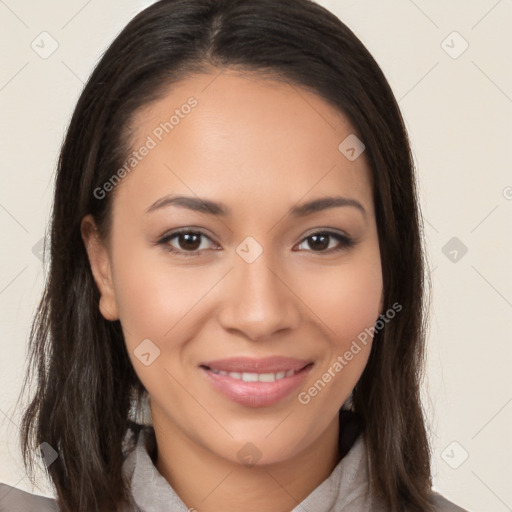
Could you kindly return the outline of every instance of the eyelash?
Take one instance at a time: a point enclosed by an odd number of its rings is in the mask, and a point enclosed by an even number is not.
[[[167,246],[166,249],[168,252],[184,256],[185,257],[196,257],[201,255],[201,251],[196,250],[192,251],[181,251],[169,245],[170,240],[175,238],[182,234],[189,234],[200,235],[211,240],[210,237],[200,230],[193,230],[188,228],[184,228],[165,235],[157,241],[156,245],[162,245]],[[306,241],[314,236],[322,235],[331,237],[335,239],[340,243],[339,247],[321,251],[311,251],[311,252],[323,254],[331,254],[345,249],[349,249],[356,245],[358,242],[354,239],[345,235],[342,235],[336,232],[325,230],[319,230],[302,239],[299,245]]]

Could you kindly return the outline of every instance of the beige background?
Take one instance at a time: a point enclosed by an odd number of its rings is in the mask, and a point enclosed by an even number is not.
[[[390,0],[324,0],[319,2],[337,14],[367,46],[388,78],[403,111],[417,163],[433,284],[433,296],[425,402],[430,420],[436,490],[471,511],[499,512],[512,511],[512,391],[511,362],[512,276],[511,267],[512,169],[510,155],[512,140],[512,77],[511,0],[450,1]],[[25,475],[18,447],[17,426],[21,412],[13,410],[22,379],[30,320],[42,289],[45,272],[36,251],[48,221],[55,164],[64,132],[84,81],[111,40],[137,12],[152,2],[136,0],[50,0],[46,1],[0,0],[0,144],[0,225],[2,236],[0,263],[0,324],[2,328],[0,367],[0,481],[35,493],[53,495],[43,478],[37,488],[33,488]],[[45,49],[51,49],[52,38],[59,46],[46,60],[31,48],[45,37]],[[461,256],[460,243],[467,247],[467,253]]]

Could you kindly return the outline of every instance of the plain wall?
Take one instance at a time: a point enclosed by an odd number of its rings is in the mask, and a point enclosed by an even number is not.
[[[324,0],[319,2],[340,17],[366,45],[385,73],[403,111],[417,166],[433,287],[427,370],[424,398],[430,425],[436,490],[470,511],[503,512],[512,510],[512,400],[511,353],[512,285],[511,258],[512,178],[510,152],[512,142],[511,1],[373,0]],[[0,366],[0,481],[34,493],[54,496],[44,480],[34,489],[25,474],[18,445],[19,412],[14,410],[26,364],[25,360],[30,322],[42,290],[45,273],[37,251],[49,217],[56,160],[65,130],[83,85],[103,51],[134,14],[152,2],[111,0],[99,2],[52,0],[45,2],[7,0],[0,2],[0,131],[0,224],[2,239],[0,274],[0,323],[2,332]],[[31,48],[32,43],[50,50],[52,42],[45,31],[59,44],[55,52],[45,60]]]

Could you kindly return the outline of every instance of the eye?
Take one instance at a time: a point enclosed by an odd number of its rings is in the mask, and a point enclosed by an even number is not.
[[[157,243],[166,246],[166,248],[169,252],[176,253],[186,256],[199,256],[202,250],[205,250],[209,248],[207,243],[202,243],[206,240],[212,241],[206,234],[200,231],[188,229],[183,229],[166,235],[160,239]],[[176,240],[174,243],[170,242]]]
[[[313,233],[307,237],[299,244],[299,249],[302,245],[307,244],[313,252],[330,253],[350,248],[356,244],[355,240],[345,235],[330,231],[320,231]],[[334,238],[335,243],[333,245],[332,242]]]
[[[187,257],[194,256],[200,256],[202,251],[210,249],[208,242],[213,243],[212,241],[206,234],[199,230],[193,230],[189,228],[185,228],[165,235],[157,242],[157,245],[163,245],[167,251]],[[309,250],[313,252],[324,253],[328,254],[350,248],[357,243],[353,238],[331,231],[324,230],[313,233],[308,236],[299,244],[299,248],[305,244],[309,245]],[[212,250],[219,250],[215,248]]]

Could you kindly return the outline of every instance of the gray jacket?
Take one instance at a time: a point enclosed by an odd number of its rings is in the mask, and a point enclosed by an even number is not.
[[[363,434],[361,434],[327,479],[322,482],[317,488],[290,512],[386,512],[369,490],[368,479],[368,464],[367,453]],[[137,504],[143,512],[188,512],[189,508],[183,502],[155,467],[145,444],[151,431],[143,427],[138,433],[128,429],[123,445],[124,458],[123,471],[129,479],[133,495]],[[55,500],[31,494],[0,483],[0,512],[58,512]],[[436,512],[468,512],[448,501],[439,494],[435,494]]]

